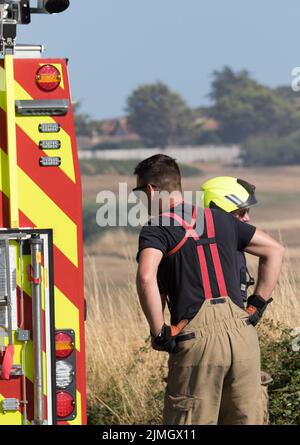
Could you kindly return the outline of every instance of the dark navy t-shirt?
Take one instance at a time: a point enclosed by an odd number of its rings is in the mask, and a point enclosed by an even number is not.
[[[171,256],[166,256],[183,238],[185,234],[185,229],[172,219],[168,219],[169,224],[166,224],[165,217],[153,218],[142,228],[139,239],[139,250],[137,256],[138,261],[140,251],[146,248],[154,248],[163,252],[163,258],[159,266],[157,278],[161,293],[166,294],[171,317],[171,323],[176,324],[181,320],[186,319],[191,320],[197,313],[205,300],[202,278],[198,260],[197,247],[195,240],[190,236],[188,240],[178,252]],[[216,209],[212,209],[218,248],[228,294],[232,301],[240,307],[244,308],[240,290],[240,278],[237,260],[237,251],[243,251],[249,244],[256,230],[254,226],[242,222],[230,214]],[[204,246],[213,297],[213,299],[220,296],[212,261],[209,246]],[[181,204],[170,210],[190,223],[192,219],[193,207],[188,204]],[[199,236],[207,239],[207,232],[204,222],[203,209],[198,208],[196,230]]]

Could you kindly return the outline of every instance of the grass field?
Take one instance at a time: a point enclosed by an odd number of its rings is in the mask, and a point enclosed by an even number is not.
[[[281,239],[288,248],[287,254],[291,259],[292,266],[296,268],[300,259],[300,167],[292,167],[261,169],[230,168],[225,166],[205,164],[196,165],[202,172],[202,176],[183,178],[183,186],[185,190],[198,190],[202,182],[211,177],[221,175],[232,175],[248,180],[257,186],[257,194],[260,204],[251,210],[252,223],[265,230],[278,239]],[[98,280],[102,283],[111,281],[116,285],[121,286],[127,282],[130,271],[128,264],[128,258],[134,258],[137,250],[138,231],[129,233],[123,229],[101,229],[94,224],[96,237],[91,245],[86,246],[86,265],[87,257],[91,257],[95,263],[95,267],[98,272]],[[85,203],[92,203],[95,209],[89,217],[94,222],[97,209],[96,196],[101,190],[110,190],[117,193],[119,182],[128,182],[128,190],[135,186],[135,176],[111,175],[83,175],[83,197]],[[117,269],[119,274],[114,274]]]
[[[135,256],[137,248],[138,233],[129,233],[121,229],[117,230],[100,231],[93,241],[85,247],[85,284],[89,310],[87,324],[87,363],[89,410],[89,419],[90,423],[121,424],[160,423],[164,388],[167,369],[167,355],[151,350],[148,338],[148,327],[139,307],[134,283],[136,269]],[[274,293],[274,301],[268,309],[269,321],[260,327],[263,346],[266,342],[266,355],[270,349],[270,341],[276,345],[276,338],[282,336],[282,331],[277,329],[277,322],[289,327],[300,326],[300,298],[298,294],[299,282],[298,271],[300,260],[300,239],[299,235],[300,223],[300,167],[261,169],[235,169],[220,166],[198,164],[203,173],[201,177],[184,178],[183,183],[185,189],[196,190],[203,181],[210,177],[220,175],[235,175],[256,184],[261,205],[252,210],[252,222],[281,240],[287,247],[286,258],[280,281]],[[83,176],[84,201],[93,202],[98,192],[102,190],[117,191],[119,182],[128,182],[131,188],[136,183],[133,176],[124,177],[115,175],[103,175]],[[280,411],[285,402],[274,395],[272,412]],[[279,360],[279,345],[273,352],[272,345],[271,364]],[[282,422],[281,414],[274,414],[273,423]],[[251,269],[255,272],[257,261],[252,258],[250,262]],[[293,414],[284,418],[287,423],[295,422]],[[284,396],[290,388],[285,388]],[[286,411],[290,411],[288,401]]]

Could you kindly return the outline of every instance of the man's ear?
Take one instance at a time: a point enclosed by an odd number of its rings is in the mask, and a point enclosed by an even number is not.
[[[149,196],[151,199],[151,201],[153,201],[155,197],[155,193],[157,193],[157,189],[156,191],[155,188],[150,184],[148,184],[147,187],[147,191],[149,195]]]

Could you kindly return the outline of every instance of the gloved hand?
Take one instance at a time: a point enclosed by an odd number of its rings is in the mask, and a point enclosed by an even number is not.
[[[168,352],[170,353],[174,352],[174,351],[176,347],[176,338],[179,333],[177,329],[172,326],[167,326],[169,325],[164,324],[162,328],[161,333],[157,336],[156,337],[151,334],[152,346],[155,350]]]
[[[268,300],[263,299],[261,296],[257,295],[253,294],[255,295],[250,296],[247,301],[247,306],[246,310],[250,316],[249,315],[249,320],[252,325],[255,327],[260,320],[264,312],[267,307],[273,300],[272,298]]]

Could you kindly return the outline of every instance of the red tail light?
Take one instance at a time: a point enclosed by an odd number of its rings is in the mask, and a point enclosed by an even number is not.
[[[74,349],[74,343],[72,338],[69,334],[62,332],[57,332],[55,336],[55,341],[56,355],[57,359],[64,359],[70,356],[72,353]]]
[[[56,396],[57,410],[57,417],[61,419],[68,418],[71,416],[74,411],[75,407],[75,401],[72,395],[69,393],[65,391],[60,391],[62,392],[57,392]]]
[[[39,69],[36,74],[36,82],[39,87],[44,91],[49,91],[49,92],[53,91],[57,88],[58,88],[61,82],[61,76],[60,72],[55,66],[48,64],[49,65],[44,65],[40,68]]]

